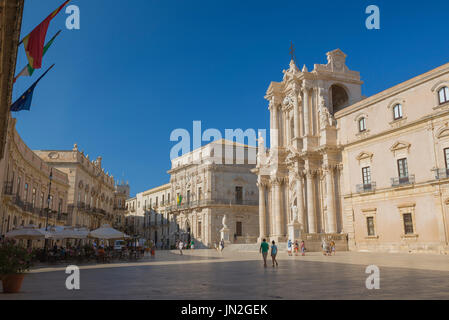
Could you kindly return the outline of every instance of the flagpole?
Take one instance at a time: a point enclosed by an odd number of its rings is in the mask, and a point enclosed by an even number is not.
[[[71,0],[68,0],[62,4],[59,8],[54,11],[48,16],[47,17],[46,19],[50,18],[51,16],[55,14],[56,11],[56,14],[60,12],[64,6],[65,7]],[[20,46],[23,42],[26,37],[25,37],[19,42],[18,46]],[[32,32],[34,29],[31,31]]]

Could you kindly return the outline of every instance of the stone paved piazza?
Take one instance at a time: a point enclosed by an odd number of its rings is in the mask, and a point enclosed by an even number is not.
[[[259,255],[254,252],[225,252],[221,254],[213,250],[199,250],[186,252],[182,257],[176,252],[157,252],[155,260],[150,258],[134,263],[81,266],[81,291],[68,291],[65,287],[65,267],[60,266],[35,269],[26,277],[20,294],[8,295],[0,293],[0,300],[29,299],[189,299],[197,300],[206,299],[358,299],[449,299],[449,257],[429,254],[388,254],[343,252],[331,257],[323,256],[318,253],[311,253],[305,257],[289,257],[283,252],[279,254],[279,268],[264,268]],[[366,278],[365,267],[373,263],[380,268],[380,290],[366,290],[365,285]]]

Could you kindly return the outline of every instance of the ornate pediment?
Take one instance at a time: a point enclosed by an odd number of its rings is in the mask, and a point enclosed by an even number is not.
[[[406,150],[408,151],[411,145],[410,143],[402,141],[399,141],[394,144],[393,145],[390,149],[393,152],[401,150]]]
[[[447,126],[445,126],[441,128],[437,131],[437,138],[441,138],[448,137],[449,135],[449,127]]]
[[[373,153],[369,152],[366,152],[364,151],[360,153],[356,158],[358,161],[365,160],[367,159],[371,161],[373,156]]]
[[[314,72],[330,73],[342,75],[346,78],[350,78],[357,81],[360,81],[360,76],[359,72],[353,71],[348,68],[346,64],[346,60],[347,56],[343,51],[339,49],[334,50],[327,53],[327,58],[328,62],[326,65],[320,64],[314,64]]]

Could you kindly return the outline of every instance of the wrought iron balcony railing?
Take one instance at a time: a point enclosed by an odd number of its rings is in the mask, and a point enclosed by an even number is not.
[[[435,172],[435,179],[437,180],[449,178],[449,169],[445,168],[441,169],[436,169],[432,170]]]
[[[414,184],[415,182],[415,175],[410,175],[408,176],[391,178],[391,181],[392,187],[396,187],[404,185]]]
[[[5,182],[4,186],[4,190],[3,191],[5,195],[13,195],[13,182],[11,181],[9,182]]]
[[[374,192],[376,188],[376,182],[370,182],[372,183],[364,184],[360,184],[356,185],[356,189],[357,193],[372,192]]]

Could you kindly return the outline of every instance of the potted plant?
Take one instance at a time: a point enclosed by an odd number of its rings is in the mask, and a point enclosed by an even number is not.
[[[27,251],[27,249],[17,245],[12,241],[6,241],[0,243],[0,277],[2,281],[4,293],[17,293],[20,291],[25,274],[30,268],[32,263],[32,254]]]

